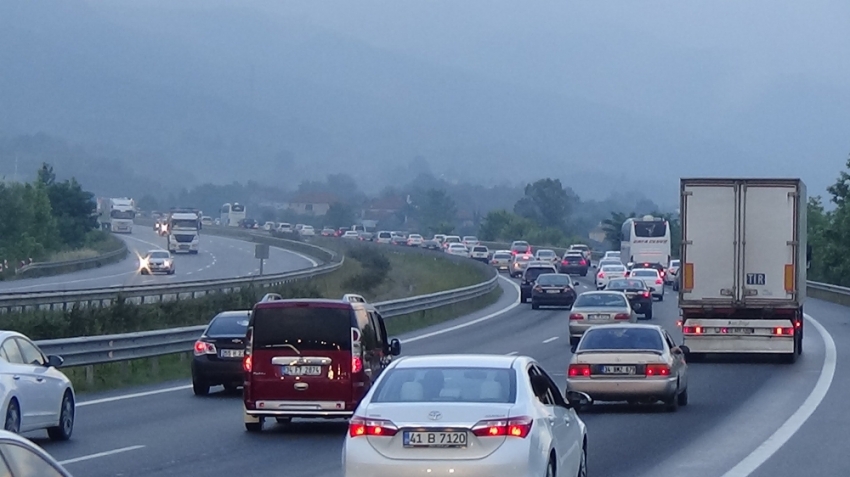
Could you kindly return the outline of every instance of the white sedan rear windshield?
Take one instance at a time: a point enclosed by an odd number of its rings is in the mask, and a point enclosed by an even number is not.
[[[603,272],[625,272],[626,270],[624,266],[604,266],[602,269]]]
[[[618,294],[608,293],[595,293],[591,294],[583,294],[578,297],[574,304],[574,307],[625,307],[627,306],[625,297]]]
[[[654,270],[636,270],[631,273],[631,276],[636,277],[656,277],[658,276],[658,272]]]
[[[657,330],[646,328],[635,328],[605,327],[590,330],[586,332],[581,342],[579,349],[583,351],[598,350],[653,350],[664,351],[664,345],[661,336]]]
[[[494,255],[494,259],[510,259],[512,256],[512,254],[508,253],[497,253],[495,254]]]
[[[512,403],[516,402],[516,378],[513,369],[499,368],[428,367],[420,368],[397,368],[387,371],[377,388],[372,399],[374,403],[420,402],[443,402],[452,403],[473,402]]]

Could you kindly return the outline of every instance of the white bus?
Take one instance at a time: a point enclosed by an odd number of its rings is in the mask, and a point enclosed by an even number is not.
[[[630,218],[623,223],[620,256],[622,262],[627,265],[631,263],[643,263],[662,267],[666,271],[671,259],[671,239],[669,223],[663,219],[648,215],[641,218]]]
[[[220,224],[222,226],[238,227],[241,221],[246,218],[246,211],[245,206],[238,203],[226,203],[221,207]]]

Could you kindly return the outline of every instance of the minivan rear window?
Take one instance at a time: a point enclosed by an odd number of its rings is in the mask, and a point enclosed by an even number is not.
[[[312,350],[347,350],[351,348],[352,311],[348,308],[317,306],[295,306],[278,308],[257,308],[253,314],[253,348],[276,348],[291,345],[299,351]]]

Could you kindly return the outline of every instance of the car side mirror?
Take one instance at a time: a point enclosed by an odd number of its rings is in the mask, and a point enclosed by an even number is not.
[[[61,367],[64,362],[64,360],[61,356],[55,355],[50,355],[46,357],[47,361],[46,364],[48,367],[52,367],[56,368]]]
[[[582,284],[578,281],[575,281],[573,285],[575,286],[579,286]]]
[[[592,405],[593,401],[592,397],[587,394],[582,392],[572,391],[565,391],[565,399],[572,407],[577,408]]]
[[[390,347],[389,351],[391,356],[396,356],[400,355],[401,351],[401,344],[399,340],[397,339],[392,339],[390,343]]]

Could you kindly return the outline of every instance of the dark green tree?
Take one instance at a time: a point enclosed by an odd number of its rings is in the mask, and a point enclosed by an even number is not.
[[[517,201],[513,209],[516,214],[534,221],[542,227],[548,227],[565,230],[572,210],[575,194],[565,189],[559,179],[546,178],[526,185],[523,197]]]
[[[626,219],[636,217],[635,213],[628,214],[628,215],[622,212],[610,212],[610,217],[603,220],[602,223],[602,227],[605,232],[608,245],[614,250],[619,250],[622,242],[622,227]]]
[[[449,233],[454,229],[454,225],[457,215],[457,206],[453,199],[447,195],[446,191],[441,189],[428,189],[422,196],[417,205],[418,218],[421,225],[432,233]]]
[[[324,218],[325,226],[336,227],[334,228],[345,227],[349,227],[355,223],[355,214],[353,209],[349,205],[339,202],[331,204]]]

